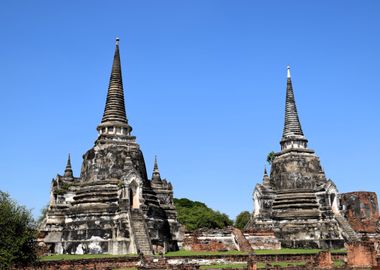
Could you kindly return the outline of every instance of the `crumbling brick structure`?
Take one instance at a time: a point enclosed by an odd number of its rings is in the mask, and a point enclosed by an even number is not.
[[[354,243],[349,243],[346,245],[347,251],[347,266],[353,268],[366,268],[376,267],[377,265],[377,253],[375,249],[374,244],[373,242],[352,242]]]
[[[358,232],[365,233],[376,233],[379,220],[379,216],[378,201],[377,196],[375,192],[349,192],[340,194],[340,203],[343,209],[344,215],[350,224],[353,229]]]

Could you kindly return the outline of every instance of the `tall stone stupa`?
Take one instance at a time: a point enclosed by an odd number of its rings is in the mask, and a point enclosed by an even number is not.
[[[97,128],[98,136],[94,146],[84,154],[80,177],[74,177],[69,156],[66,168],[63,175],[59,175],[52,181],[50,202],[46,216],[40,227],[40,241],[46,244],[51,253],[67,253],[72,254],[95,253],[123,254],[134,253],[142,253],[146,255],[178,249],[177,242],[179,234],[179,225],[175,208],[173,202],[173,189],[171,183],[161,178],[156,158],[152,178],[148,180],[143,154],[136,142],[136,137],[131,134],[132,128],[128,121],[125,108],[124,96],[118,38],[116,44],[106,103],[103,118]]]

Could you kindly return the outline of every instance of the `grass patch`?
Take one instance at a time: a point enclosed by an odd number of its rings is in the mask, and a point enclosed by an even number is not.
[[[247,253],[235,250],[223,251],[210,252],[194,251],[182,250],[178,250],[180,251],[170,252],[166,253],[165,255],[166,257],[179,256],[199,256],[210,255],[208,256],[217,255],[240,255],[249,254]]]
[[[199,268],[202,269],[227,269],[231,268],[232,269],[242,269],[247,267],[247,263],[237,263],[235,264],[224,264],[204,265]],[[304,262],[276,262],[270,263],[269,261],[268,265],[272,267],[278,266],[279,267],[304,266],[307,264]],[[338,261],[334,261],[334,267],[342,267],[344,264],[344,262],[340,260],[336,260]],[[266,263],[260,262],[257,263],[257,268],[260,269],[266,268]]]
[[[87,254],[79,255],[61,254],[56,255],[52,255],[40,257],[41,261],[69,260],[89,259],[96,258],[110,258],[123,257],[127,256],[129,257],[138,256],[135,254],[120,255],[100,254]],[[205,252],[182,250],[173,252],[169,252],[165,254],[166,257],[181,256],[202,256],[225,255],[246,255],[249,253],[235,250],[214,252]],[[285,249],[273,250],[255,250],[255,253],[259,255],[265,255],[288,254],[315,254],[322,250],[316,249]],[[346,251],[342,249],[338,249],[330,251],[333,253],[345,253]]]
[[[272,262],[274,263],[267,263],[273,267],[277,267],[276,266],[281,268],[285,267],[288,267],[303,266],[307,264],[304,262]],[[257,268],[260,269],[266,268],[266,264],[261,262],[260,262],[258,263],[257,264]]]
[[[345,265],[345,262],[342,260],[337,260],[333,262],[333,266],[336,267],[341,267]]]
[[[175,256],[191,256],[224,255],[244,255],[248,254],[247,252],[243,252],[234,250],[226,251],[212,252],[192,251],[184,250],[180,250],[178,251],[172,252],[168,252],[168,253],[164,255],[168,257]],[[293,249],[283,248],[285,249],[273,250],[255,250],[255,253],[259,255],[262,254],[262,255],[293,254],[316,254],[320,252],[322,250],[318,249]],[[338,249],[334,250],[331,250],[332,253],[345,253],[346,251],[342,249]]]
[[[204,265],[199,268],[202,269],[227,269],[231,268],[236,269],[237,267],[237,269],[241,268],[242,269],[247,267],[247,264],[245,263],[242,263],[238,264],[227,264],[209,265]]]
[[[62,254],[55,254],[57,255],[52,255],[40,257],[40,261],[47,261],[66,260],[77,260],[84,259],[103,258],[113,258],[129,256],[136,256],[136,254],[119,255],[101,254],[86,254],[80,255]]]

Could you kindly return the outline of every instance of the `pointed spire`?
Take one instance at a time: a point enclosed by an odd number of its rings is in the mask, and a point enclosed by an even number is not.
[[[158,166],[157,157],[156,155],[155,157],[154,166],[153,170],[152,179],[152,181],[158,182],[156,181],[161,181],[161,178]]]
[[[71,164],[71,158],[69,153],[68,158],[66,166],[64,173],[64,177],[71,177],[72,179],[73,175],[73,172]]]
[[[267,173],[267,170],[265,165],[264,169],[263,182],[263,184],[267,186],[270,185],[270,179]]]
[[[294,141],[297,141],[296,148],[306,148],[307,141],[303,133],[297,110],[293,88],[292,83],[290,71],[290,67],[288,64],[287,69],[287,82],[286,95],[285,116],[285,120],[282,138],[281,143],[283,149],[293,148],[294,144]]]
[[[127,128],[129,134],[132,129],[128,124],[125,107],[124,94],[122,78],[121,63],[120,59],[119,46],[119,38],[116,38],[116,44],[113,62],[110,78],[107,96],[105,108],[103,116],[101,123],[98,127],[98,131],[103,127],[122,127]]]

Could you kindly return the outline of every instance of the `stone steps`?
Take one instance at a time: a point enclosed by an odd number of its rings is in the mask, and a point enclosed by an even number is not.
[[[131,214],[131,225],[136,244],[137,247],[139,251],[145,255],[153,255],[149,235],[145,225],[145,219],[141,211],[137,209],[132,209]]]
[[[281,199],[302,199],[300,198],[309,199],[316,199],[316,196],[314,192],[312,193],[307,193],[301,192],[303,193],[283,193],[277,194],[276,198]]]
[[[288,209],[273,210],[273,219],[278,220],[288,220],[307,219],[319,219],[320,215],[319,210],[315,209],[290,209],[286,208]]]
[[[318,209],[318,205],[315,203],[310,203],[304,202],[306,203],[302,203],[284,204],[277,204],[273,203],[272,209],[286,209],[290,208],[303,209]]]
[[[306,192],[303,190],[299,191],[291,191],[291,193],[286,193],[284,192],[276,195],[275,199],[274,199],[272,208],[276,217],[279,219],[295,219],[295,216],[306,218],[318,218],[320,214],[318,210],[320,205],[317,202],[317,198],[314,192]]]
[[[347,220],[339,213],[334,213],[336,219],[343,230],[343,236],[349,241],[359,241],[360,239],[357,234],[352,228]]]

